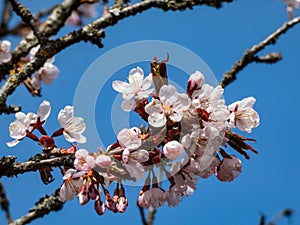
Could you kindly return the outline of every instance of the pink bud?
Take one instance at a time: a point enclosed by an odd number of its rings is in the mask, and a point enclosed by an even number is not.
[[[78,194],[78,198],[80,205],[84,205],[84,204],[88,203],[89,199],[89,197],[87,193],[86,186],[84,183],[83,185],[80,192]]]
[[[224,158],[219,166],[216,171],[216,175],[219,180],[225,182],[230,182],[234,180],[240,174],[242,170],[242,164],[240,160],[235,156],[234,155],[230,155],[229,157]]]
[[[89,181],[88,186],[88,195],[90,199],[95,200],[96,198],[99,194],[99,192],[96,188],[93,181]]]
[[[110,165],[112,161],[110,157],[106,155],[104,155],[102,154],[98,156],[95,161],[95,164],[103,168],[107,168],[109,165],[110,167]]]
[[[94,208],[97,214],[99,215],[103,215],[105,213],[106,207],[105,209],[105,204],[101,201],[99,196],[97,196],[97,198],[94,203]]]
[[[166,157],[171,160],[175,160],[184,152],[184,148],[183,148],[182,144],[177,141],[170,141],[165,144],[163,148],[163,152]]]
[[[187,95],[190,96],[192,95],[195,90],[200,90],[204,83],[204,76],[201,72],[197,71],[195,73],[191,75],[188,81],[187,86]]]
[[[116,209],[119,211],[117,212],[124,213],[128,205],[128,201],[126,197],[119,197],[118,200],[118,204],[117,202]]]

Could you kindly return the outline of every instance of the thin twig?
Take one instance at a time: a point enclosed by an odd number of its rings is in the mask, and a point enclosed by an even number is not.
[[[9,209],[9,201],[6,195],[3,184],[2,184],[0,180],[0,205],[3,211],[5,212],[8,223],[9,223],[13,220],[12,219]]]
[[[293,213],[293,211],[294,210],[290,209],[287,208],[280,212],[271,219],[270,222],[267,223],[267,225],[275,225],[279,219],[280,220],[282,218],[287,217],[285,218],[290,218]]]
[[[9,223],[9,225],[22,225],[27,224],[38,218],[42,218],[43,216],[48,214],[52,211],[58,211],[62,209],[63,207],[64,202],[61,200],[59,195],[60,189],[58,189],[50,196],[46,195],[45,197],[40,199],[35,205],[34,207],[30,209],[28,213],[22,217]]]
[[[142,221],[143,225],[148,225],[145,214],[144,208],[142,208],[141,205],[140,207],[138,203],[137,206],[139,208],[140,214]]]
[[[154,207],[150,207],[148,214],[148,221],[147,225],[153,225],[156,212],[156,208]]]
[[[286,22],[279,28],[265,39],[261,42],[259,44],[255,45],[250,49],[245,51],[245,52],[242,58],[235,63],[231,68],[231,69],[224,74],[222,79],[219,84],[223,87],[225,87],[235,80],[236,78],[237,73],[238,73],[242,70],[249,64],[253,62],[266,62],[264,61],[257,61],[257,56],[255,56],[258,52],[262,51],[266,46],[273,44],[275,44],[279,37],[291,28],[300,22],[300,16]]]
[[[3,4],[2,13],[0,29],[3,30],[5,30],[8,26],[8,24],[11,18],[12,13],[12,9],[11,5],[8,0],[3,0]]]

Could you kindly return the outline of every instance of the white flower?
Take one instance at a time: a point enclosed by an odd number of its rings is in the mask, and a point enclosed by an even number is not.
[[[153,89],[149,89],[152,84],[152,74],[148,75],[144,80],[144,74],[143,70],[139,67],[138,67],[131,70],[130,70],[128,79],[129,83],[121,81],[118,80],[113,82],[112,85],[113,89],[121,93],[124,100],[122,104],[122,108],[126,111],[131,111],[135,106],[135,101],[131,99],[135,96],[135,100],[144,99],[144,98],[148,98],[149,94],[151,94]]]
[[[254,128],[258,126],[260,122],[260,119],[258,113],[253,109],[253,105],[254,105],[256,101],[254,97],[249,97],[239,101],[237,101],[228,106],[228,109],[231,111],[230,122],[237,126],[240,130],[245,131],[249,133],[253,130],[251,129]]]
[[[100,154],[95,160],[95,164],[103,168],[106,168],[110,166],[112,162],[112,161],[111,157],[110,157],[106,155]]]
[[[86,141],[86,137],[81,134],[86,130],[86,125],[83,118],[79,117],[74,117],[74,111],[73,106],[66,106],[64,109],[59,112],[58,116],[58,120],[62,128],[64,128],[63,133],[64,136],[66,140],[70,142],[85,143]]]
[[[142,143],[141,138],[140,140],[139,135],[141,132],[138,128],[134,127],[130,129],[128,129],[126,128],[120,131],[117,137],[119,144],[124,148],[126,148],[132,150],[136,149],[140,147]]]
[[[242,170],[242,164],[240,160],[236,156],[232,155],[231,155],[228,157],[224,158],[219,166],[216,171],[216,175],[219,180],[225,182],[230,182],[234,180],[240,174]]]
[[[215,108],[218,108],[224,106],[225,102],[225,101],[222,97],[224,90],[220,85],[218,85],[214,88],[211,86],[207,84],[204,84],[200,90],[195,91],[195,98],[192,103],[193,105],[196,109],[199,108],[206,110],[207,112],[211,112],[214,111]]]
[[[10,48],[11,50],[11,42],[6,40],[2,41],[0,41],[0,65],[3,62],[7,62],[11,60],[11,55],[12,57],[11,53]]]
[[[41,84],[42,80],[45,84],[51,84],[57,77],[60,71],[59,70],[53,63],[54,63],[55,59],[54,57],[50,58],[45,62],[45,64],[39,70],[35,72],[32,78],[31,83],[34,88],[38,90],[41,88]],[[36,54],[40,47],[40,45],[38,45],[30,50],[29,55],[29,60],[31,60]]]
[[[189,106],[190,106],[191,102],[190,98],[185,94],[181,94],[177,92],[176,88],[172,85],[165,85],[160,88],[159,94],[159,100],[155,99],[153,101],[146,105],[145,110],[149,115],[148,121],[151,126],[156,127],[160,127],[164,126],[167,120],[166,116],[169,117],[172,121],[177,122],[181,121],[184,111],[188,110]]]
[[[63,179],[64,181],[64,182],[60,190],[60,197],[62,201],[71,200],[78,194],[80,190],[83,183],[83,180],[79,178],[85,173],[83,172],[76,172],[76,170],[74,169],[68,169],[64,175]]]
[[[22,113],[24,112],[19,112],[15,114],[16,120],[11,123],[9,128],[10,136],[10,137],[15,139],[14,141],[8,142],[7,143],[8,147],[12,147],[18,144],[26,135],[27,131],[30,132],[34,129],[31,125],[32,125],[37,122],[39,117],[40,126],[41,125],[43,125],[50,114],[51,108],[51,106],[49,102],[44,100],[40,105],[37,114],[30,112],[26,114]]]
[[[171,160],[175,160],[184,153],[184,149],[182,145],[182,144],[177,141],[173,140],[175,141],[170,141],[165,144],[163,148],[163,152],[166,157]]]
[[[300,0],[283,0],[286,4],[286,10],[288,14],[290,19],[293,19],[294,17],[294,10],[298,8],[299,8]]]
[[[93,169],[95,166],[95,160],[94,156],[93,156],[85,149],[79,149],[75,154],[74,167],[78,170],[83,171],[87,171]]]
[[[31,83],[34,88],[38,90],[39,89],[41,88],[41,84],[42,80],[45,84],[51,84],[57,77],[60,71],[59,70],[52,62],[46,62],[43,67],[41,67],[38,71],[34,73]]]

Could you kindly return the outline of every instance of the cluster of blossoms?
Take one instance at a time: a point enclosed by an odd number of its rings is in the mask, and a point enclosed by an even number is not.
[[[288,14],[290,19],[293,19],[294,17],[294,11],[299,8],[300,2],[300,0],[283,0],[284,3],[285,1],[286,6],[286,10]]]
[[[214,174],[221,182],[232,182],[242,172],[242,161],[235,155],[226,153],[223,147],[230,146],[247,159],[250,158],[246,151],[250,150],[257,153],[246,141],[254,141],[254,139],[246,138],[233,132],[233,127],[249,133],[259,125],[259,115],[253,108],[255,100],[252,96],[226,106],[222,96],[224,89],[220,86],[213,87],[205,83],[204,76],[201,72],[197,71],[188,78],[186,93],[178,93],[175,86],[168,84],[166,68],[166,61],[159,63],[155,57],[151,64],[151,73],[145,77],[143,70],[139,67],[132,69],[129,73],[128,82],[120,81],[114,81],[112,85],[113,89],[121,93],[124,100],[120,106],[126,111],[133,111],[137,113],[147,122],[148,126],[125,128],[118,133],[116,142],[107,147],[105,151],[99,148],[97,152],[90,152],[85,149],[77,149],[73,147],[73,151],[64,151],[65,154],[75,154],[74,168],[65,167],[60,196],[63,201],[72,200],[76,195],[81,205],[83,205],[94,199],[94,208],[97,214],[102,215],[106,210],[123,213],[129,204],[125,194],[124,181],[144,182],[136,202],[141,208],[157,207],[167,204],[171,206],[177,206],[183,197],[191,195],[195,191],[199,177],[208,178]],[[85,138],[82,134],[85,128],[83,118],[73,116],[73,108],[69,105],[59,112],[58,118],[61,128],[49,137],[43,127],[50,112],[50,104],[44,101],[40,106],[37,114],[31,113],[16,113],[16,120],[10,125],[10,135],[16,140],[7,144],[12,147],[26,136],[40,143],[46,151],[55,148],[54,137],[63,134],[69,142],[85,143]],[[109,185],[115,181],[116,185],[112,195],[110,194]],[[32,132],[36,129],[43,135],[39,139]]]
[[[41,85],[42,81],[46,84],[51,84],[57,77],[60,71],[59,70],[53,63],[54,63],[54,57],[48,59],[40,69],[33,74],[32,78],[28,78],[29,82],[28,81],[27,86],[33,94],[38,95],[40,95]],[[5,63],[11,60],[12,55],[11,50],[11,42],[4,40],[5,41],[0,41],[0,64]],[[34,58],[40,47],[39,45],[30,50],[29,54],[25,57],[22,57],[18,63],[17,64],[17,68],[22,68],[24,64],[28,63],[28,62]]]
[[[27,137],[37,142],[42,146],[44,151],[50,151],[57,146],[55,144],[54,137],[58,136],[63,135],[68,142],[75,143],[86,143],[86,138],[81,134],[86,130],[86,125],[82,117],[74,117],[74,110],[72,106],[67,106],[59,112],[58,116],[58,120],[61,127],[49,136],[43,126],[50,114],[51,110],[51,106],[49,102],[44,100],[40,105],[38,109],[37,113],[30,112],[26,114],[22,112],[17,112],[15,115],[16,119],[10,125],[9,129],[10,137],[15,140],[6,143],[10,148],[16,145],[26,137]],[[40,137],[33,133],[36,129],[40,133]]]

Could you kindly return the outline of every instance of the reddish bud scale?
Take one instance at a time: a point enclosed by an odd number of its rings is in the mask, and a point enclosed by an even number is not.
[[[49,136],[45,135],[42,135],[39,141],[40,143],[44,148],[44,149],[48,150],[52,150],[55,146],[55,143],[53,138]]]

